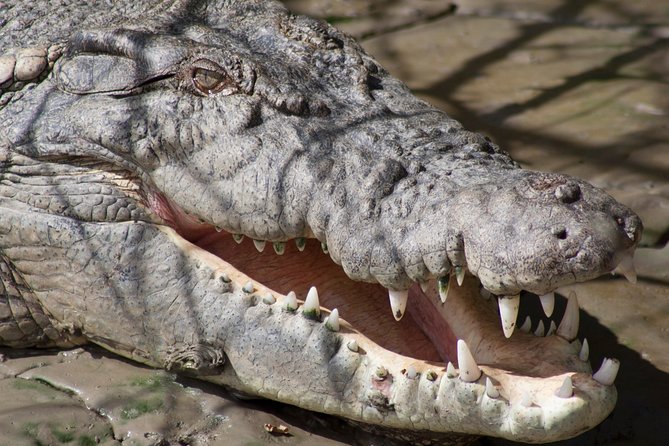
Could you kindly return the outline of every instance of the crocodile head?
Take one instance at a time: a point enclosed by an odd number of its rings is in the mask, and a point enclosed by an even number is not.
[[[430,435],[489,435],[529,442],[549,442],[574,436],[598,424],[614,407],[616,361],[609,361],[593,376],[587,360],[587,347],[578,340],[578,298],[570,297],[562,318],[546,337],[515,329],[520,293],[532,292],[552,314],[554,290],[618,269],[632,278],[631,257],[642,231],[639,217],[591,184],[565,175],[524,171],[488,139],[465,130],[457,122],[412,95],[348,37],[324,23],[289,13],[273,2],[209,2],[190,9],[179,2],[147,24],[78,32],[72,37],[44,88],[44,107],[52,111],[31,120],[32,132],[15,130],[7,137],[17,144],[30,133],[39,140],[26,155],[95,166],[131,205],[100,216],[68,208],[70,215],[86,221],[143,221],[169,232],[172,242],[230,280],[242,296],[256,296],[264,316],[248,310],[231,323],[227,314],[207,315],[205,331],[220,339],[229,364],[227,373],[203,377],[254,394],[386,429]],[[271,325],[258,337],[244,331]]]

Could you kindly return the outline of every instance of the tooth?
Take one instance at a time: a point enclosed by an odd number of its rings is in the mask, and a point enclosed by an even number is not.
[[[394,318],[398,321],[403,317],[406,307],[408,299],[408,290],[394,290],[388,289],[390,304],[391,308]]]
[[[613,272],[617,274],[623,275],[629,282],[633,283],[637,283],[637,276],[634,265],[633,260],[633,254],[626,254],[623,258]]]
[[[577,337],[579,326],[579,308],[576,294],[572,291],[568,297],[567,305],[564,316],[557,330],[557,334],[567,340],[570,341]]]
[[[358,352],[359,348],[359,347],[356,341],[354,340],[351,341],[347,343],[347,347],[350,351],[354,352]]]
[[[530,333],[532,324],[531,322],[531,318],[528,316],[526,316],[524,323],[518,328],[522,331],[526,333]]]
[[[612,385],[614,382],[617,375],[619,369],[620,363],[617,359],[610,358],[604,358],[603,362],[600,368],[597,372],[593,374],[593,379],[603,385]]]
[[[510,338],[514,331],[518,314],[520,299],[520,295],[515,295],[513,296],[501,296],[498,298],[498,302],[504,334],[506,338]]]
[[[554,321],[551,320],[551,322],[548,331],[546,332],[546,336],[550,336],[556,332],[557,328]]]
[[[486,377],[486,382],[485,389],[487,396],[494,399],[499,397],[499,392],[493,384],[489,377]]]
[[[425,293],[427,292],[428,288],[428,282],[420,282],[419,284],[422,292]]]
[[[452,362],[449,361],[447,365],[446,374],[447,377],[450,378],[454,378],[458,376],[458,373],[452,363]]]
[[[270,293],[267,293],[263,298],[263,302],[268,305],[271,305],[275,303],[276,302],[276,298]]]
[[[536,335],[534,336],[543,337],[545,333],[543,321],[541,319],[534,333]]]
[[[316,287],[312,286],[309,290],[306,298],[303,305],[303,314],[310,317],[320,317],[320,306],[319,302],[318,293]]]
[[[520,404],[525,407],[530,407],[533,405],[531,395],[526,391],[524,391],[521,397]]]
[[[244,235],[240,234],[232,234],[232,236],[234,240],[237,244],[239,244],[243,241],[244,237]]]
[[[546,316],[549,317],[553,314],[554,308],[555,297],[554,292],[551,292],[540,296],[540,301],[543,309]]]
[[[485,300],[489,300],[492,295],[492,293],[483,287],[481,287],[479,293],[480,291],[481,298],[482,296]]]
[[[258,252],[263,252],[264,249],[266,244],[266,241],[262,240],[255,240],[254,238],[253,242]]]
[[[254,292],[255,290],[255,286],[254,288],[253,282],[249,281],[242,287],[242,291],[245,293],[249,294]]]
[[[579,359],[582,361],[587,361],[589,357],[589,345],[587,339],[584,338],[584,340],[579,353]]]
[[[285,302],[285,306],[286,310],[291,311],[296,311],[298,307],[296,295],[294,291],[290,291],[286,296]]]
[[[443,276],[438,279],[438,290],[440,299],[442,303],[445,303],[448,295],[449,285],[449,276]]]
[[[564,380],[562,385],[555,391],[555,395],[561,398],[569,398],[573,396],[573,386],[571,376],[567,376]]]
[[[297,248],[300,252],[304,251],[306,244],[306,239],[302,237],[300,237],[295,239],[295,243]]]
[[[459,286],[462,286],[464,279],[465,275],[465,271],[463,267],[459,266],[455,266],[454,270],[455,272],[456,279]]]
[[[475,361],[465,341],[461,339],[457,341],[457,355],[460,373],[460,379],[466,382],[473,382],[478,380],[482,373]]]
[[[215,226],[216,233],[217,232],[221,232],[222,230],[222,228],[218,226]]]
[[[283,242],[274,242],[273,245],[274,250],[277,255],[283,255],[285,251],[285,243]]]
[[[406,377],[409,379],[415,379],[417,375],[417,372],[414,366],[410,365],[407,369],[406,373]]]
[[[321,246],[322,250],[324,254],[328,254],[329,252],[327,243],[323,242],[322,241]]]
[[[332,310],[330,314],[326,320],[325,324],[328,329],[332,331],[339,331],[340,327],[339,321],[338,308],[337,310],[336,308]]]

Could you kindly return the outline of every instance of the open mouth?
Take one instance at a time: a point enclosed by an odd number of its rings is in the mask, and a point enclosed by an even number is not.
[[[588,362],[589,345],[577,338],[579,318],[577,297],[571,293],[560,319],[554,312],[554,293],[540,296],[523,293],[523,300],[538,299],[547,316],[554,316],[549,324],[527,318],[518,320],[521,296],[495,296],[482,287],[475,277],[458,270],[449,276],[415,284],[406,292],[389,291],[378,284],[352,281],[327,254],[327,247],[318,240],[301,238],[282,242],[265,242],[226,232],[205,224],[179,221],[175,226],[180,234],[199,247],[218,257],[215,267],[260,305],[272,306],[338,333],[349,352],[367,356],[370,386],[383,396],[387,406],[399,410],[392,402],[410,397],[402,394],[401,381],[422,380],[435,386],[436,400],[447,385],[459,405],[475,407],[462,415],[472,423],[455,420],[450,428],[460,432],[512,437],[519,441],[538,442],[570,437],[596,426],[612,409],[616,399],[614,381],[620,364],[614,359],[606,359],[594,375]],[[625,258],[616,270],[631,280],[635,279],[630,259]],[[409,421],[392,426],[409,430]]]

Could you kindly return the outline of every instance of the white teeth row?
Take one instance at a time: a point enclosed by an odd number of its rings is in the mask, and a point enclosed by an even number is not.
[[[613,271],[614,274],[618,274],[624,276],[629,282],[633,283],[637,283],[637,276],[634,265],[633,260],[633,254],[627,254]]]
[[[441,302],[445,303],[447,299],[452,276],[455,276],[455,279],[459,286],[463,285],[465,274],[465,268],[458,266],[454,266],[452,274],[440,277],[437,281],[438,292]],[[396,290],[388,289],[391,310],[394,318],[398,321],[404,316],[408,296],[408,290]],[[427,292],[427,282],[419,282],[420,287],[423,292]],[[482,289],[482,293],[487,292],[489,298],[490,294],[487,290]]]
[[[316,287],[312,286],[309,290],[303,305],[303,314],[309,318],[316,319],[320,317],[321,312],[318,292]],[[340,327],[340,320],[338,310],[336,307],[329,314],[325,321],[325,326],[332,331],[339,331]],[[283,303],[285,309],[292,312],[297,310],[298,304],[296,294],[294,291],[290,291],[286,296]],[[271,302],[264,299],[264,302],[270,304],[274,303],[275,299]]]
[[[535,335],[541,337],[556,334],[570,341],[577,337],[579,326],[579,311],[578,300],[575,293],[572,291],[569,296],[564,316],[559,326],[555,326],[555,322],[551,321],[550,325],[546,331],[543,321],[539,321],[538,325],[534,332]],[[514,332],[519,308],[519,295],[512,296],[499,296],[498,301],[500,316],[503,330],[505,337],[509,338]],[[544,312],[548,315],[553,313],[554,307],[554,293],[549,293],[540,297]],[[531,331],[531,320],[528,315],[520,327],[521,331],[528,333]]]
[[[460,379],[465,382],[475,382],[481,378],[482,372],[465,341],[461,339],[457,341],[457,359],[460,370],[456,370],[452,363],[448,362],[446,369],[446,376],[451,379],[459,375]],[[599,370],[591,377],[600,384],[609,386],[613,384],[617,375],[620,364],[618,360],[605,358]],[[303,314],[308,317],[320,317],[320,306],[317,288],[312,286],[309,290],[303,305]],[[390,302],[397,320],[401,318],[405,310],[408,297],[408,291],[389,290]],[[575,311],[569,307],[576,308],[576,323],[578,323],[578,306],[575,294],[571,292],[564,318],[570,318],[564,330],[573,330],[573,315],[567,316]],[[512,296],[500,299],[500,312],[509,313],[517,312],[519,296]],[[566,377],[561,386],[555,391],[555,395],[561,398],[569,398],[573,396],[573,385],[571,377]],[[340,322],[338,309],[334,308],[325,320],[325,326],[330,330],[336,332],[340,330]],[[284,300],[284,308],[289,311],[296,311],[298,306],[295,292],[291,291],[286,296]],[[487,396],[492,399],[501,397],[499,391],[488,377],[486,377],[485,390]],[[584,339],[578,356],[580,360],[587,361],[589,354],[588,339]],[[351,352],[358,352],[359,348],[356,341],[352,340],[346,345]],[[274,304],[276,300],[273,295],[267,294],[262,301],[269,305]],[[407,371],[407,377],[414,380],[417,375],[415,368],[410,367]],[[528,330],[531,325],[531,320],[527,317],[522,327],[523,331]],[[555,331],[555,326],[553,322],[548,332]],[[531,405],[531,400],[528,395],[526,405]],[[539,327],[543,332],[543,321],[540,321]]]
[[[283,255],[285,252],[285,242],[274,242],[272,243],[274,251],[278,255]],[[263,252],[265,248],[267,242],[264,240],[259,240],[253,239],[253,243],[258,252]],[[295,243],[297,248],[300,252],[304,251],[306,244],[306,239],[301,237],[295,239]],[[232,234],[233,239],[237,244],[241,244],[245,237],[244,235],[240,234]],[[321,244],[324,253],[328,254],[327,246],[326,244]],[[220,228],[216,229],[220,232]]]

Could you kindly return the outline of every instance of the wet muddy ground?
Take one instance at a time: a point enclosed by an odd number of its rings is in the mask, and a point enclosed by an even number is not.
[[[591,364],[597,369],[603,356],[620,358],[622,365],[617,381],[620,402],[612,415],[598,428],[562,445],[669,445],[669,189],[669,1],[502,0],[462,0],[455,3],[432,0],[409,1],[295,0],[289,6],[327,19],[360,38],[364,47],[421,96],[463,122],[469,128],[486,133],[528,168],[569,173],[603,187],[642,216],[647,231],[635,261],[641,279],[634,285],[613,276],[574,286],[581,305],[581,338],[586,337],[591,345]],[[0,350],[0,445],[146,445],[169,444],[218,445],[380,445],[392,443],[352,428],[336,420],[270,402],[242,401],[210,385],[137,366],[94,348],[62,352]],[[271,435],[264,425],[288,427],[291,436]],[[481,438],[479,445],[506,445],[515,443]]]

